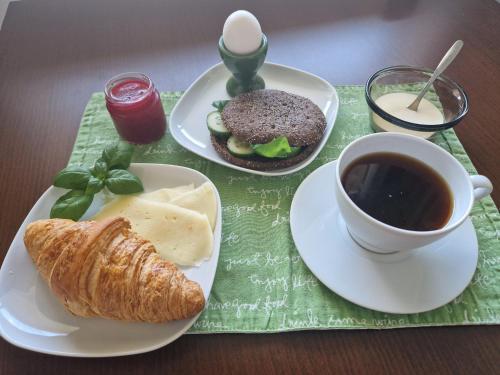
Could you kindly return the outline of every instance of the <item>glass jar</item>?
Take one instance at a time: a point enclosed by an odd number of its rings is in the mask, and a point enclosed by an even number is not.
[[[430,137],[435,132],[454,127],[462,120],[467,113],[469,107],[467,95],[460,85],[442,74],[435,80],[431,88],[424,96],[417,112],[421,111],[425,112],[424,103],[436,107],[436,111],[440,112],[439,121],[423,122],[410,121],[409,118],[423,118],[421,117],[397,117],[389,112],[387,107],[382,108],[383,96],[398,94],[407,94],[412,95],[399,107],[404,108],[411,103],[425,85],[433,73],[433,70],[408,66],[393,66],[381,70],[372,75],[365,85],[365,98],[370,110],[370,119],[372,127],[375,131],[388,131],[404,133],[426,138]],[[404,115],[404,111],[398,110],[399,115]],[[392,104],[393,110],[399,106]]]
[[[146,75],[139,73],[123,73],[112,78],[105,84],[105,94],[106,106],[111,116],[117,131],[122,138],[130,143],[139,144],[146,144],[160,139],[165,134],[166,126],[166,118],[160,98],[159,93],[152,82]]]

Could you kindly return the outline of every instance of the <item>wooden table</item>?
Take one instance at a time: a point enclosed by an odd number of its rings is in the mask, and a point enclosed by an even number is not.
[[[258,16],[269,39],[268,60],[312,72],[335,84],[363,84],[374,71],[390,65],[404,64],[433,67],[454,40],[463,39],[466,47],[446,73],[463,85],[470,97],[471,111],[456,131],[479,172],[490,177],[497,189],[493,194],[496,205],[500,203],[500,135],[499,127],[500,77],[500,4],[492,0],[409,1],[395,0],[348,1],[316,0],[257,0],[251,3],[223,0],[204,1],[188,0],[149,1],[141,0],[25,1],[10,4],[0,35],[0,155],[1,159],[0,250],[2,259],[21,222],[41,193],[51,184],[53,175],[67,164],[84,107],[91,93],[102,90],[105,81],[116,73],[139,70],[150,75],[160,90],[183,90],[206,68],[219,61],[216,46],[225,18],[230,12],[242,8],[250,10]],[[0,374],[40,373],[48,374],[163,373],[301,373],[343,372],[398,373],[492,373],[500,369],[500,329],[494,326],[402,329],[382,331],[316,331],[261,335],[238,334],[185,336],[165,348],[146,354],[120,358],[95,360],[60,358],[25,351],[0,340]]]

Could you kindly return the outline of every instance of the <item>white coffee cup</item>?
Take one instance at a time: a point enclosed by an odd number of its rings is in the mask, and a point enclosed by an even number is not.
[[[415,136],[395,133],[378,133],[365,136],[354,141],[343,150],[338,159],[336,167],[335,184],[335,193],[341,214],[345,221],[349,232],[355,241],[364,248],[379,253],[389,253],[414,249],[427,245],[442,238],[462,224],[469,214],[475,201],[479,200],[491,193],[493,186],[487,177],[478,175],[470,176],[459,162],[450,154],[440,147],[428,141]],[[341,177],[347,166],[357,159],[368,154],[380,152],[392,152],[408,156],[419,160],[432,168],[445,179],[449,186],[453,196],[453,211],[449,220],[442,228],[430,231],[415,231],[402,229],[383,223],[370,216],[359,208],[350,198],[342,186]]]

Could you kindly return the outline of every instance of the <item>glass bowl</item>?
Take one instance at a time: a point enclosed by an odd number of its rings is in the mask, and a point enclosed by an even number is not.
[[[372,75],[365,85],[365,98],[370,109],[370,120],[372,128],[376,131],[392,131],[408,133],[427,138],[435,132],[453,127],[459,123],[467,113],[469,108],[467,95],[460,85],[443,75],[439,76],[423,98],[431,102],[441,113],[444,120],[439,123],[429,124],[410,122],[392,115],[380,107],[376,102],[379,97],[391,93],[410,93],[416,96],[425,85],[432,74],[433,70],[408,66],[393,66],[381,70]],[[421,102],[419,109],[421,108],[423,102]]]

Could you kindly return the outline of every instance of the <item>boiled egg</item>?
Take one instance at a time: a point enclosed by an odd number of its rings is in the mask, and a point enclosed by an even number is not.
[[[232,13],[226,20],[223,29],[223,39],[225,47],[234,54],[245,55],[256,51],[260,47],[262,40],[262,31],[258,20],[253,14],[245,10],[239,10]]]

